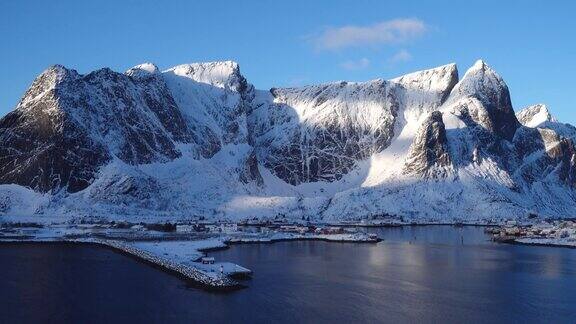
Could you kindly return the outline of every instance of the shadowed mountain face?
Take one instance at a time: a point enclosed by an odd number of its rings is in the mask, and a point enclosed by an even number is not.
[[[136,164],[170,160],[180,156],[180,152],[175,148],[173,140],[189,141],[185,125],[177,107],[161,80],[152,79],[140,80],[105,69],[82,76],[61,66],[53,66],[36,79],[14,112],[2,120],[0,125],[3,148],[7,152],[1,155],[4,182],[21,184],[40,191],[57,190],[65,186],[70,192],[82,190],[90,184],[98,168],[115,157],[129,164]]]
[[[182,156],[177,143],[194,145],[193,154],[199,156],[211,156],[220,149],[222,143],[210,126],[188,117],[178,106],[163,77],[153,65],[147,64],[133,68],[123,74],[104,69],[83,75],[60,66],[53,66],[40,75],[35,81],[15,110],[0,121],[0,169],[2,173],[0,180],[4,183],[14,183],[44,192],[65,188],[70,192],[80,191],[88,186],[94,179],[99,168],[114,158],[131,165],[167,162]],[[230,142],[240,127],[226,125],[232,134],[223,136],[223,141]],[[218,92],[210,84],[200,84],[204,91]],[[236,116],[230,114],[230,124],[237,124]],[[215,93],[209,100],[217,100],[220,93]],[[236,96],[240,99],[239,89],[234,89]],[[223,106],[214,105],[214,110]],[[198,104],[195,108],[205,108]]]
[[[105,68],[85,75],[55,65],[39,75],[13,112],[0,119],[0,184],[15,184],[32,190],[25,195],[48,193],[53,198],[48,205],[35,208],[45,214],[64,204],[77,211],[94,202],[103,204],[103,210],[129,214],[145,210],[175,214],[195,211],[217,215],[244,213],[265,216],[288,213],[330,218],[346,218],[382,213],[440,215],[458,207],[448,202],[474,196],[476,201],[501,206],[503,214],[536,211],[555,216],[576,213],[576,151],[575,146],[576,128],[556,121],[544,105],[531,106],[515,115],[508,88],[500,76],[483,62],[478,60],[459,81],[456,65],[451,64],[389,80],[375,80],[361,83],[339,82],[295,88],[274,88],[268,91],[255,90],[246,80],[235,62],[200,63],[180,65],[162,72],[151,63],[139,65],[121,74]],[[7,206],[23,199],[25,190],[0,185],[0,203]],[[481,218],[484,211],[470,203],[468,214]]]

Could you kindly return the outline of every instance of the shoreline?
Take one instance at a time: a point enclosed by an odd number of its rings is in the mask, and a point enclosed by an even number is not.
[[[311,225],[319,226],[365,228],[386,228],[407,227],[440,226],[463,227],[493,227],[504,226],[506,222],[498,223],[479,223],[445,222],[424,222],[402,223],[382,223],[370,224],[348,223],[318,223],[310,222]],[[17,226],[13,228],[43,228],[53,226],[69,226],[90,225],[93,223],[68,223],[64,222],[62,223],[24,223],[23,226]],[[239,227],[267,227],[272,226],[269,224],[253,224],[235,223]],[[223,222],[211,222],[199,223],[205,225],[212,225],[234,223],[229,221],[225,221]],[[6,221],[0,220],[0,229],[3,224],[9,225],[14,224],[19,224],[18,222]],[[275,226],[294,225],[299,225],[299,222],[289,222],[285,223],[279,224]],[[174,221],[173,224],[189,224],[188,222],[184,222]],[[533,224],[530,221],[523,224]],[[92,225],[101,225],[103,224],[95,223]],[[128,224],[141,224],[137,222]],[[162,224],[162,219],[158,221]],[[170,223],[170,220],[164,221]],[[25,226],[32,224],[34,226]]]
[[[342,243],[365,244],[375,244],[384,240],[379,238],[372,241],[360,240],[335,239],[331,239],[320,237],[321,238],[313,237],[296,237],[294,238],[274,238],[262,240],[256,239],[245,239],[224,241],[228,245],[232,245],[255,244],[272,244],[282,242],[310,241],[318,241],[332,243]],[[218,247],[216,250],[220,250]],[[225,247],[221,249],[226,249]]]
[[[531,246],[546,247],[557,248],[576,249],[576,246],[574,245],[559,244],[553,243],[547,243],[529,242],[525,242],[514,240],[508,240],[504,241],[497,242],[497,243],[514,245]]]
[[[523,241],[518,240],[523,238],[511,237],[497,238],[493,237],[491,240],[498,244],[502,244],[528,246],[548,247],[555,248],[559,248],[576,249],[576,245],[565,244],[548,242],[529,241],[531,242]]]
[[[559,221],[552,223],[545,223],[534,225],[524,225],[510,224],[491,229],[484,230],[488,233],[492,235],[493,241],[512,244],[554,247],[572,248],[576,248],[576,223],[571,220],[567,221]]]
[[[367,224],[327,223],[313,223],[313,225],[332,226],[336,227],[357,228],[387,228],[410,227],[442,226],[459,227],[494,227],[501,226],[504,224],[494,223],[403,223],[381,224]],[[239,227],[265,227],[268,225],[258,224],[238,224]],[[292,225],[298,223],[287,223],[287,225]]]

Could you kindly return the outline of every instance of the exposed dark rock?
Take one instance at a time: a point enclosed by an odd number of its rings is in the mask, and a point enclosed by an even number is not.
[[[507,140],[511,140],[516,130],[520,125],[513,110],[511,102],[508,88],[502,78],[482,61],[477,61],[475,65],[468,71],[451,93],[452,100],[460,100],[467,97],[467,102],[460,104],[458,109],[460,114],[471,118],[474,122],[488,130],[497,136]]]
[[[452,164],[448,148],[445,126],[442,119],[442,113],[438,111],[434,111],[423,123],[417,133],[411,146],[403,171],[406,174],[418,176],[422,176],[426,178],[435,178],[446,177],[452,168]]]
[[[65,71],[60,67],[53,67],[39,77],[27,93],[18,108],[0,120],[0,183],[14,183],[44,192],[55,190],[65,187],[71,192],[82,190],[91,183],[98,168],[112,158],[105,147],[100,143],[93,140],[85,129],[78,126],[71,116],[59,109],[60,101],[58,94],[60,90],[54,87],[50,87],[56,80],[74,72]]]
[[[116,156],[128,164],[137,164],[171,160],[181,155],[174,145],[173,140],[187,141],[186,127],[170,94],[158,78],[141,80],[106,69],[99,70],[84,76],[60,66],[52,66],[36,79],[15,110],[0,120],[0,183],[17,183],[43,192],[65,188],[71,193],[86,188],[93,180],[98,168]]]

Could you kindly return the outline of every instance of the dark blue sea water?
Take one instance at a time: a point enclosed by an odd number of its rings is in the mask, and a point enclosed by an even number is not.
[[[0,323],[62,323],[118,322],[143,323],[296,323],[391,323],[414,322],[457,323],[508,323],[512,322],[571,323],[576,322],[576,249],[499,245],[489,242],[481,228],[465,227],[434,226],[393,228],[375,230],[386,240],[377,244],[332,243],[304,241],[257,245],[240,245],[211,254],[218,259],[235,262],[254,270],[254,279],[245,282],[250,288],[230,293],[213,293],[186,286],[180,279],[107,249],[85,246],[25,244],[19,245],[0,245]]]

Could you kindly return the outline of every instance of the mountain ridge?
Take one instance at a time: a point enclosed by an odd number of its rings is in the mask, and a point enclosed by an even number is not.
[[[420,222],[485,222],[512,218],[521,219],[533,214],[543,217],[571,217],[576,213],[576,171],[575,128],[554,119],[545,106],[532,106],[515,114],[505,80],[480,59],[459,79],[457,65],[449,64],[387,80],[379,79],[363,82],[338,82],[290,88],[255,89],[241,73],[238,63],[231,61],[184,64],[162,71],[153,63],[144,63],[121,73],[105,68],[83,75],[59,65],[48,68],[34,82],[14,111],[0,119],[0,216],[21,217],[64,219],[90,217],[186,218],[196,216],[235,219],[284,215],[297,218],[343,220],[392,215]]]

